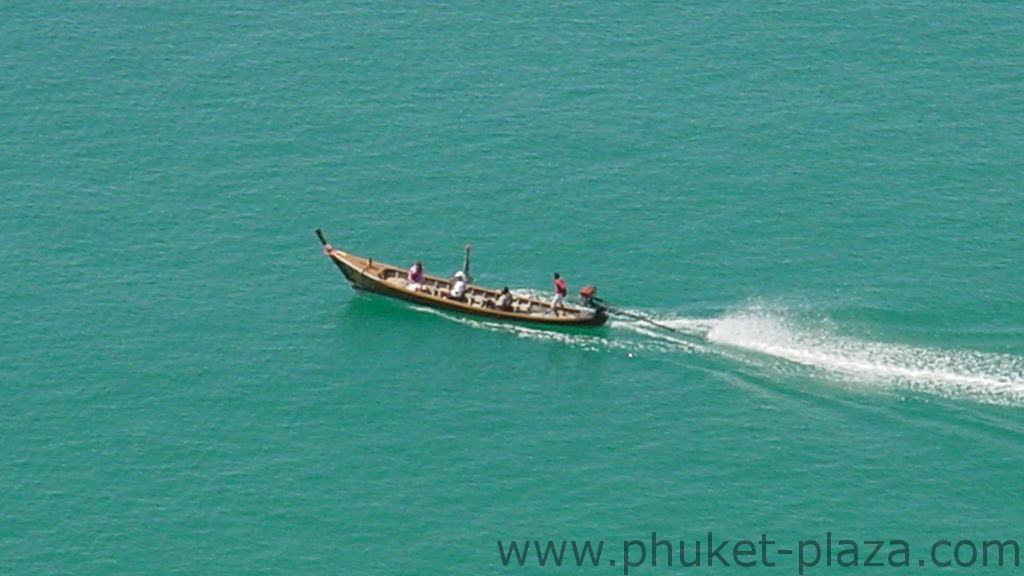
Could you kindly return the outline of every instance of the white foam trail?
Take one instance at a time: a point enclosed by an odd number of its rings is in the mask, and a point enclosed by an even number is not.
[[[674,334],[642,320],[615,318],[609,325],[616,330],[636,334],[640,339],[623,339],[612,332],[609,336],[571,333],[476,319],[416,306],[421,311],[439,315],[455,322],[535,340],[560,342],[589,351],[616,350],[635,352],[716,354],[737,361],[764,367],[764,357],[839,376],[857,384],[894,387],[954,398],[966,397],[992,404],[1024,406],[1024,357],[964,350],[946,350],[868,341],[840,335],[820,323],[795,320],[785,312],[755,307],[716,319],[652,317],[641,311],[626,310],[629,314],[646,318],[681,333]],[[770,369],[785,370],[784,364],[776,364]]]
[[[555,341],[589,351],[595,351],[612,349],[630,352],[661,352],[678,351],[680,347],[667,342],[648,339],[643,341],[612,339],[596,335],[560,332],[555,330],[535,328],[524,325],[489,321],[448,313],[431,308],[414,306],[414,309],[439,316],[458,323],[497,332],[509,333],[519,338],[541,341]]]
[[[797,323],[777,314],[755,309],[723,318],[714,323],[707,335],[708,341],[716,344],[750,351],[851,378],[859,382],[898,386],[952,397],[967,396],[986,402],[1022,406],[1024,402],[1024,357],[959,350],[943,350],[865,341],[838,335],[826,329],[801,327]]]

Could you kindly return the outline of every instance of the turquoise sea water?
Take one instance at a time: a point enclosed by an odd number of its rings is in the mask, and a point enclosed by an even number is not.
[[[496,541],[605,539],[607,558],[584,573],[621,574],[624,540],[773,538],[781,547],[809,539],[904,540],[912,546],[909,573],[984,571],[917,564],[935,540],[1021,539],[1024,439],[1024,278],[1020,267],[1024,146],[1024,6],[1014,2],[460,2],[456,3],[10,2],[0,7],[0,263],[0,383],[0,574],[459,574],[575,572],[576,568],[503,567]],[[437,313],[353,291],[319,251],[316,226],[338,247],[403,266],[422,258],[429,273],[446,275],[460,266],[463,244],[473,242],[476,280],[547,295],[554,270],[569,278],[570,290],[596,283],[607,301],[683,332],[666,332],[624,316],[597,330],[532,330]],[[796,557],[771,556],[770,573],[797,574]],[[629,573],[671,573],[682,569],[658,563]],[[716,564],[702,573],[743,572]],[[823,563],[805,573],[842,572]]]

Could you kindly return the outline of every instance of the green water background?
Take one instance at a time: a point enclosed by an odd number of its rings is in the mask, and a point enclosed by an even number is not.
[[[0,234],[2,253],[0,571],[5,574],[379,574],[537,572],[501,567],[496,540],[673,538],[811,538],[902,539],[922,548],[937,539],[1020,538],[1024,388],[1024,282],[1019,268],[1024,100],[1022,6],[1012,2],[785,2],[773,3],[380,3],[12,2],[0,7]],[[652,332],[629,318],[590,333],[524,330],[439,315],[351,291],[318,251],[315,226],[347,250],[403,265],[418,258],[439,275],[458,268],[464,243],[474,243],[477,281],[544,293],[555,270],[574,288],[593,282],[614,303],[707,339]]]

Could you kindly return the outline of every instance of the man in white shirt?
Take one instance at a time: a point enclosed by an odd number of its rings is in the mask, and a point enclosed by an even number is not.
[[[444,293],[444,297],[455,300],[464,300],[466,288],[466,283],[465,274],[461,271],[457,271],[454,276],[455,281],[449,291]]]

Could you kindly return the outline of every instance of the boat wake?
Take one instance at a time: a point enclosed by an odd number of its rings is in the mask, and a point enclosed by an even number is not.
[[[426,313],[437,315],[458,323],[495,332],[507,333],[523,339],[558,342],[589,351],[621,350],[629,354],[644,352],[668,353],[681,351],[694,352],[698,347],[693,342],[641,330],[636,330],[638,337],[624,337],[620,334],[607,336],[576,331],[564,331],[536,328],[525,325],[498,322],[454,314],[427,307],[417,306],[416,310]],[[613,321],[611,326],[618,326],[619,322]]]
[[[776,310],[754,307],[713,320],[677,319],[661,319],[659,323],[693,333],[703,332],[708,351],[738,361],[781,371],[800,365],[812,373],[858,385],[901,389],[953,398],[969,398],[989,404],[1024,406],[1024,357],[967,350],[950,350],[871,341],[843,335],[827,323],[796,319]]]
[[[509,333],[521,338],[562,342],[588,351],[618,350],[630,353],[688,353],[722,358],[779,375],[799,371],[812,377],[856,385],[911,391],[950,398],[968,398],[985,403],[1024,407],[1024,357],[967,350],[953,350],[880,342],[844,335],[826,321],[798,318],[786,311],[753,306],[718,318],[696,318],[656,316],[637,310],[624,310],[629,315],[613,317],[608,330],[593,334],[569,333],[472,319],[424,309],[463,323]]]

